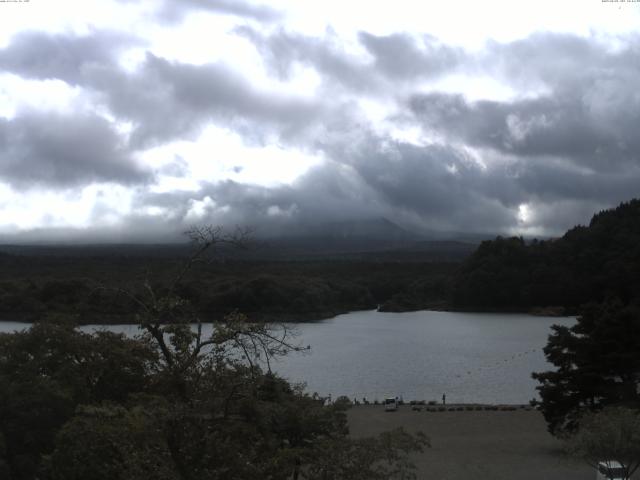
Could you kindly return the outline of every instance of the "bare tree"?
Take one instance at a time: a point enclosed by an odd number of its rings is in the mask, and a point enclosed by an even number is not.
[[[261,363],[271,372],[271,360],[276,357],[307,349],[294,342],[295,333],[283,323],[279,325],[250,322],[245,315],[238,313],[227,315],[224,321],[215,324],[211,334],[205,337],[203,333],[203,321],[189,302],[177,293],[178,287],[197,264],[209,262],[223,247],[247,249],[252,232],[246,228],[239,228],[228,234],[221,226],[195,226],[184,232],[193,245],[193,252],[182,264],[167,289],[160,291],[152,286],[148,272],[144,280],[141,292],[134,292],[125,288],[116,288],[118,292],[128,298],[138,307],[137,320],[147,339],[154,343],[159,350],[165,367],[178,378],[184,378],[185,373],[201,364],[202,356],[207,354],[228,360],[238,353],[254,372]]]

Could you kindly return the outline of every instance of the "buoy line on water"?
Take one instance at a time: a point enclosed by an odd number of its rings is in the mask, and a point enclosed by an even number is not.
[[[539,349],[533,349],[524,351],[514,354],[509,357],[505,357],[491,364],[477,367],[473,367],[464,373],[458,374],[455,375],[455,378],[461,378],[465,376],[473,375],[474,372],[481,372],[486,370],[490,370],[502,367],[522,357],[529,355],[538,351]]]

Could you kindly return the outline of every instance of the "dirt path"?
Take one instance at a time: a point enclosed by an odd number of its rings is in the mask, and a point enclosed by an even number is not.
[[[595,479],[595,472],[585,464],[563,456],[561,443],[547,433],[545,422],[538,411],[468,411],[442,412],[412,411],[410,406],[401,406],[397,412],[384,412],[382,406],[360,405],[349,410],[348,415],[352,436],[368,436],[401,426],[411,433],[420,430],[430,437],[432,446],[423,453],[415,456],[419,479],[432,480],[580,480]]]

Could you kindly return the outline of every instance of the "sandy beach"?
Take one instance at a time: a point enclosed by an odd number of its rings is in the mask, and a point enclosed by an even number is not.
[[[448,411],[440,412],[414,411],[410,405],[401,406],[397,412],[385,412],[381,405],[358,405],[347,412],[352,436],[368,436],[399,427],[411,432],[422,431],[431,439],[431,447],[414,457],[418,472],[418,478],[428,480],[467,480],[471,479],[494,480],[582,480],[595,478],[595,471],[580,461],[568,458],[563,453],[562,444],[548,433],[542,415],[537,411],[520,409],[513,411]]]

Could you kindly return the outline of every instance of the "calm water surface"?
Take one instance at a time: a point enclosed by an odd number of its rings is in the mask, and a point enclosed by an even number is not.
[[[416,399],[439,400],[446,393],[447,402],[525,403],[536,396],[535,383],[531,378],[531,372],[549,369],[542,352],[552,324],[571,325],[576,319],[541,317],[519,314],[488,314],[426,311],[403,313],[364,312],[354,312],[316,323],[295,324],[299,343],[312,346],[309,353],[289,355],[272,365],[274,369],[293,382],[306,382],[308,391],[332,396],[347,395],[352,398],[373,400],[389,396],[401,396],[406,400]],[[107,327],[111,330],[133,335],[139,332],[137,326],[116,325]],[[0,322],[0,332],[26,328],[24,323]],[[103,326],[89,325],[81,328],[86,331],[92,331]]]

